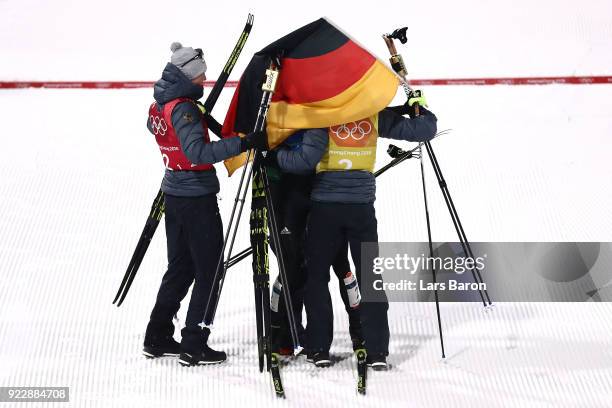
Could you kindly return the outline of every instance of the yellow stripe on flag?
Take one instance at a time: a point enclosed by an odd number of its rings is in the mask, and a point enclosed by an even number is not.
[[[397,75],[389,69],[377,59],[361,79],[341,93],[331,98],[310,103],[298,104],[292,104],[282,101],[271,103],[267,118],[267,127],[268,141],[271,148],[276,147],[292,134],[301,129],[318,128],[324,128],[369,117],[377,113],[389,105],[395,96],[399,83]],[[238,156],[225,160],[225,166],[230,176],[246,162],[246,153]]]
[[[377,59],[372,66],[361,79],[341,93],[331,98],[311,103],[301,104],[289,104],[283,101],[271,103],[267,118],[267,129],[269,145],[273,147],[277,146],[293,133],[300,129],[317,128],[323,128],[369,117],[387,107],[396,94],[399,83],[397,76]]]

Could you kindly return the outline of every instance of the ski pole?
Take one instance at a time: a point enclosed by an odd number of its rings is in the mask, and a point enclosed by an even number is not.
[[[453,223],[465,254],[473,258],[473,253],[470,245],[449,192],[438,162],[430,142],[426,141],[424,143],[439,184]],[[402,85],[408,98],[412,97],[414,90],[408,85],[407,78],[407,71],[402,56],[398,53],[393,40],[397,39],[404,45],[407,41],[406,33],[407,27],[403,27],[394,31],[392,34],[384,34],[383,38],[391,54],[390,61],[392,67],[402,79]],[[481,290],[480,287],[483,281],[479,268],[472,268],[471,273],[475,282],[479,284],[478,290],[483,306],[487,306],[487,301],[491,305],[491,301],[486,289]],[[419,106],[416,102],[415,109],[415,114],[419,116]]]
[[[250,162],[251,157],[256,158],[257,151],[249,150],[247,156],[242,172],[237,193],[224,239],[221,253],[218,262],[211,292],[208,298],[203,321],[205,325],[212,325],[215,317],[227,270],[227,262],[224,262],[226,247],[229,239],[230,243],[227,257],[229,261],[233,247],[245,201],[247,192],[247,188],[245,185],[245,176],[248,168],[248,175],[246,179],[247,186],[253,175],[253,166]],[[264,91],[262,95],[254,129],[254,131],[262,131],[264,128],[265,120],[272,97],[271,92]],[[234,229],[230,240],[229,235],[234,222],[234,217],[239,203],[239,208]],[[218,287],[217,292],[213,299],[216,284]]]
[[[418,155],[414,155],[414,152],[418,150],[418,147],[408,151],[405,151],[396,146],[391,144],[386,152],[394,159],[382,168],[373,173],[376,178],[391,168],[410,158],[418,158]],[[232,256],[227,262],[227,267],[228,269],[234,266],[253,253],[252,247],[249,247]],[[437,133],[435,137],[448,133],[451,130],[447,129]],[[422,144],[418,145],[422,147]]]
[[[386,165],[381,168],[373,173],[376,178],[391,168],[410,158],[420,158],[419,154],[413,154],[418,150],[420,154],[420,149],[423,145],[422,141],[418,146],[410,150],[405,151],[398,147],[392,144],[388,146],[387,153],[394,159]],[[446,129],[439,132],[433,137],[436,138],[449,133],[452,129]]]
[[[407,72],[402,57],[397,52],[393,39],[397,38],[403,43],[407,42],[406,35],[406,27],[396,30],[391,34],[382,35],[391,55],[390,61],[393,68],[403,80],[402,85],[408,99],[413,94],[405,79],[407,75]],[[422,154],[420,154],[420,163],[423,186],[424,200],[430,255],[433,259],[433,247],[431,235],[431,229],[426,192],[423,161]],[[436,311],[441,345],[441,349],[442,357],[445,358],[445,353],[443,339],[443,335],[438,295],[436,286],[434,286],[434,291],[436,307]],[[418,102],[414,108],[415,115],[419,116],[419,106]],[[435,269],[432,269],[434,283],[436,280]],[[418,147],[420,150],[420,143]]]

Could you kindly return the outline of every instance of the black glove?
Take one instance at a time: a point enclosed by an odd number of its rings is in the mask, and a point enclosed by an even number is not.
[[[266,152],[265,156],[262,155],[262,163],[264,166],[271,167],[278,167],[276,158],[277,152],[276,150],[270,150]]]
[[[422,107],[428,105],[423,92],[419,90],[415,90],[410,93],[407,101],[403,105],[388,107],[388,109],[399,115],[408,115],[413,119],[416,115],[416,106]]]
[[[265,131],[257,131],[247,135],[241,139],[241,152],[244,152],[250,149],[256,149],[262,151],[267,151],[269,148],[268,144],[267,135]]]

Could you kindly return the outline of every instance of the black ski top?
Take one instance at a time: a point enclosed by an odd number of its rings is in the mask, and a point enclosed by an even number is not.
[[[240,154],[240,138],[236,137],[228,138],[213,142],[206,142],[200,121],[203,117],[209,129],[219,137],[221,132],[221,126],[211,115],[203,114],[196,104],[203,95],[203,87],[193,83],[175,65],[168,63],[163,71],[161,79],[154,84],[154,98],[162,110],[164,104],[181,97],[193,100],[177,104],[172,113],[172,123],[180,143],[181,148],[186,157],[194,164],[211,164],[219,162],[236,155]],[[192,197],[219,193],[219,183],[215,170],[205,171],[175,171],[166,169],[161,188],[164,193],[175,196]],[[147,128],[153,133],[151,125],[147,119]]]
[[[375,178],[372,172],[361,170],[342,170],[340,171],[326,171],[320,172],[316,175],[311,196],[312,201],[340,203],[374,203],[376,196],[376,189]],[[380,137],[406,141],[421,142],[429,140],[435,136],[437,129],[437,117],[427,109],[421,108],[421,116],[412,119],[403,117],[386,108],[378,114],[378,132]],[[322,129],[309,129],[304,132],[301,146],[296,149],[279,148],[276,156],[278,163],[282,170],[293,173],[300,174],[307,172],[313,172],[327,149],[329,143],[328,128]]]

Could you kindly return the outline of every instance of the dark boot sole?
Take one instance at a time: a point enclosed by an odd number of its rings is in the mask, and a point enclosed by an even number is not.
[[[208,365],[219,364],[225,362],[227,358],[215,360],[198,360],[194,359],[192,355],[187,353],[179,355],[179,364],[186,367],[189,366]]]
[[[375,371],[386,371],[388,370],[388,366],[387,364],[377,363],[368,363],[367,366],[371,368]]]
[[[208,361],[201,361],[195,362],[179,359],[179,364],[184,367],[196,366],[203,365],[211,365],[220,364],[228,360]]]
[[[145,357],[149,359],[153,359],[161,357],[179,357],[180,353],[172,353],[168,352],[162,353],[155,352],[150,350],[145,349],[141,352]]]
[[[314,365],[315,367],[320,368],[327,368],[331,366],[331,360],[320,360],[317,362],[313,362],[315,361],[310,358],[307,358],[306,361]]]

